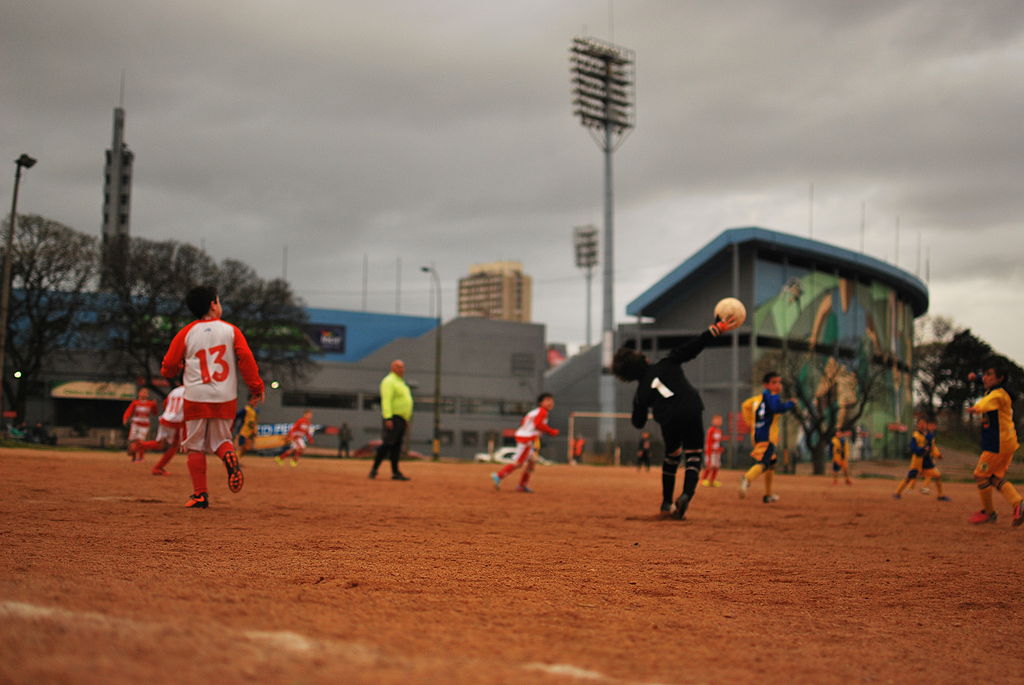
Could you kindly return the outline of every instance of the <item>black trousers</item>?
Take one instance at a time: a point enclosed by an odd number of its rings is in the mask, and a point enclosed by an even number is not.
[[[389,431],[385,424],[382,428],[382,442],[377,451],[372,469],[373,474],[377,472],[378,468],[385,458],[389,459],[393,475],[399,474],[399,461],[407,425],[406,419],[394,415],[391,419],[392,427]]]

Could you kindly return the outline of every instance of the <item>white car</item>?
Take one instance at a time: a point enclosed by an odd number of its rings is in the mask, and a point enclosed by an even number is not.
[[[487,452],[477,453],[474,457],[475,462],[508,464],[514,462],[518,449],[517,447],[501,447],[495,450],[493,456]],[[537,462],[544,465],[550,465],[554,463],[538,454]]]

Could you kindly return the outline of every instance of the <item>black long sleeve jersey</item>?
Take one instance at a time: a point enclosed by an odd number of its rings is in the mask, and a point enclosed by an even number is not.
[[[712,331],[708,330],[684,344],[670,351],[668,355],[649,367],[639,382],[633,404],[632,423],[638,429],[643,428],[646,423],[649,409],[658,423],[662,424],[682,415],[691,414],[699,415],[705,408],[697,390],[690,384],[680,365],[697,357],[700,353],[715,336]]]

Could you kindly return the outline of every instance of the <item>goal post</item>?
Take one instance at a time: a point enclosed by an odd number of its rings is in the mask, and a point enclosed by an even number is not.
[[[577,433],[577,419],[600,419],[604,418],[617,419],[631,419],[632,415],[628,413],[574,411],[569,413],[568,418],[567,463],[573,466],[576,462],[573,447],[574,440]],[[621,460],[620,449],[615,448],[613,456],[613,462],[615,466],[621,466]]]

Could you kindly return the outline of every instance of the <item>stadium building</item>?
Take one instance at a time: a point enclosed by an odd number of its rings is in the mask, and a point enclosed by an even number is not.
[[[909,424],[912,413],[911,373],[914,319],[928,311],[928,289],[922,281],[910,273],[872,257],[818,241],[756,227],[727,229],[627,305],[627,313],[637,321],[617,327],[617,345],[639,346],[653,361],[708,327],[717,300],[735,295],[747,306],[747,320],[735,333],[719,338],[695,360],[684,365],[685,374],[705,399],[705,425],[715,413],[727,418],[723,430],[730,440],[725,463],[746,464],[746,452],[737,443],[747,434],[738,410],[743,399],[762,390],[761,377],[769,370],[778,371],[791,386],[784,393],[786,397],[805,397],[820,403],[831,397],[838,408],[835,421],[859,431],[862,453],[891,451],[903,437],[900,424]],[[581,412],[599,412],[600,348],[593,348],[548,372],[545,383],[562,407]],[[614,442],[622,447],[625,461],[631,460],[639,433],[624,419],[615,420]],[[596,419],[576,420],[574,430],[608,453],[607,437],[598,436]],[[617,385],[616,412],[630,413],[634,384]],[[800,449],[801,433],[796,421],[788,419],[782,446],[790,450]],[[660,437],[655,423],[647,426],[656,440]],[[557,427],[567,428],[566,417],[560,415]]]

